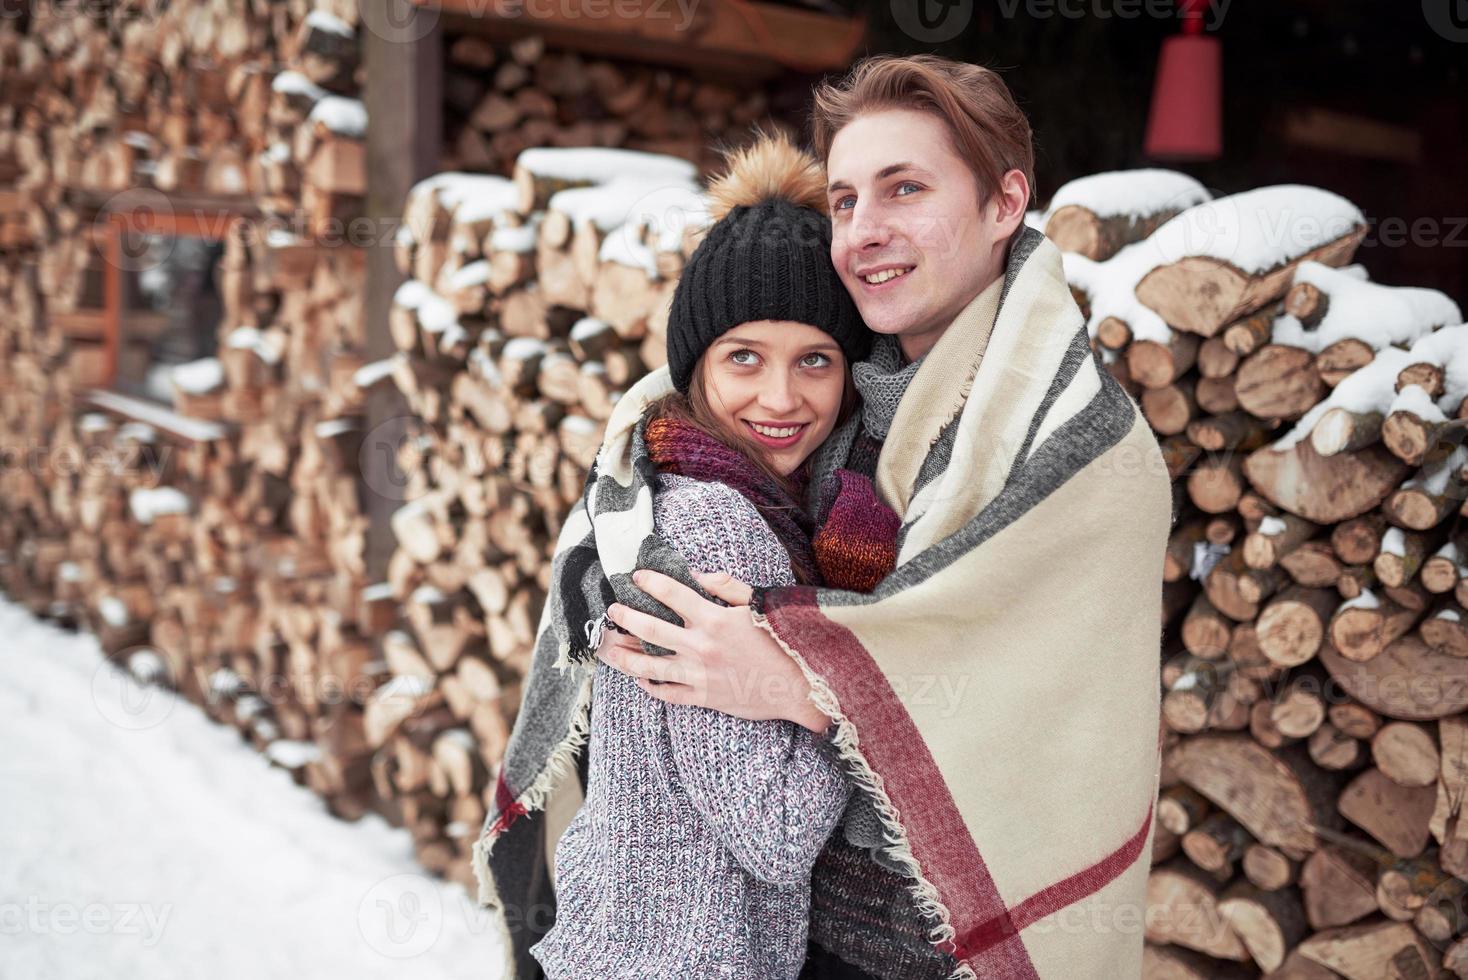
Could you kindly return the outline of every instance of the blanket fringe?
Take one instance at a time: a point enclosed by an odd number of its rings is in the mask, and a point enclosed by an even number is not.
[[[902,868],[910,878],[908,888],[922,914],[940,923],[929,932],[929,942],[936,946],[952,942],[956,934],[948,908],[944,905],[936,888],[924,875],[912,851],[907,833],[901,821],[899,812],[885,791],[882,778],[869,764],[860,750],[856,726],[842,710],[835,694],[823,679],[813,671],[802,655],[787,644],[761,611],[751,608],[754,623],[772,637],[785,653],[795,661],[811,686],[810,700],[837,724],[834,742],[839,756],[850,768],[853,781],[874,799],[876,810],[889,843],[883,850],[883,854]],[[978,980],[972,967],[960,960],[947,980]]]
[[[548,758],[546,764],[528,789],[517,798],[514,805],[522,808],[525,813],[543,808],[551,792],[564,776],[575,771],[575,758],[577,751],[589,738],[593,679],[589,674],[582,684],[567,733]],[[496,930],[501,936],[506,955],[505,977],[515,977],[513,946],[500,897],[489,864],[492,847],[504,831],[482,833],[471,847],[471,862],[477,886],[476,900],[480,908],[491,910]]]

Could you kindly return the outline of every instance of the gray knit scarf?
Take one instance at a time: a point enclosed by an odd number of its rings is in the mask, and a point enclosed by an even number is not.
[[[896,337],[878,334],[867,359],[852,364],[852,380],[861,398],[861,409],[831,434],[813,456],[810,463],[811,486],[808,490],[807,506],[813,510],[817,503],[813,496],[815,487],[837,469],[847,465],[857,436],[863,431],[879,444],[885,440],[901,400],[922,362],[922,358],[904,365],[901,349]]]

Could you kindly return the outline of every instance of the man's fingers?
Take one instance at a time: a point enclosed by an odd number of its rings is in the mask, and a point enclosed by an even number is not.
[[[618,649],[601,651],[599,656],[611,666],[641,682],[649,678],[679,684],[684,680],[675,658],[655,656],[638,651],[629,651]]]
[[[748,606],[752,597],[752,587],[724,572],[714,572],[712,573],[696,573],[696,577],[700,585],[711,594],[733,606]]]
[[[640,570],[634,574],[633,579],[638,588],[676,613],[686,622],[691,624],[711,609],[719,608],[690,588],[664,574],[648,570]]]
[[[693,688],[685,684],[674,683],[654,684],[644,678],[639,677],[635,679],[639,687],[653,697],[668,703],[677,704],[688,704],[693,702]]]
[[[686,648],[686,630],[654,616],[646,614],[619,603],[614,603],[608,610],[608,614],[616,624],[641,639],[654,645],[677,651]]]

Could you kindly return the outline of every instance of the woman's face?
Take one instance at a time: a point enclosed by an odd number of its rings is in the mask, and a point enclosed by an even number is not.
[[[840,348],[830,335],[810,325],[791,321],[755,321],[739,325],[720,336],[701,358],[705,391],[713,415],[732,432],[744,435],[782,476],[794,472],[833,430],[841,407],[845,381],[845,361]]]

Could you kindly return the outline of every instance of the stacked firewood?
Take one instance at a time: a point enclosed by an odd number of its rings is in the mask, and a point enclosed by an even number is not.
[[[107,264],[124,265],[124,292],[153,265],[145,234],[168,229],[164,219],[179,218],[217,238],[237,213],[263,215],[273,235],[345,238],[346,222],[358,214],[365,191],[365,112],[361,99],[355,2],[306,4],[118,4],[108,19],[83,16],[72,4],[36,4],[22,17],[0,19],[0,186],[0,239],[40,248],[38,285],[46,300],[45,325],[78,387],[105,383],[114,359],[122,378],[141,373],[169,318],[134,301],[124,313],[122,336],[114,356],[103,343]]]
[[[397,354],[360,369],[362,385],[393,384],[404,394],[419,427],[401,443],[400,464],[408,476],[405,500],[391,522],[399,546],[390,563],[388,589],[404,610],[406,625],[387,645],[394,684],[417,678],[444,700],[442,712],[417,727],[430,779],[441,770],[429,761],[452,760],[449,803],[464,869],[474,832],[482,823],[487,782],[502,759],[549,583],[550,559],[561,522],[580,495],[607,418],[621,392],[664,358],[663,333],[670,290],[707,219],[693,164],[675,157],[618,149],[533,149],[521,153],[510,177],[445,172],[420,183],[410,195],[397,245],[398,266],[408,278],[396,294],[389,324]]]
[[[0,196],[0,442],[9,452],[0,475],[0,587],[35,610],[94,630],[108,656],[141,680],[166,684],[231,724],[345,815],[357,815],[379,800],[362,704],[388,675],[371,642],[393,605],[367,588],[357,455],[366,395],[353,377],[363,362],[365,252],[328,235],[360,199],[362,126],[355,3],[213,4],[117,4],[109,19],[84,16],[72,4],[34,5],[21,17],[0,18],[0,170],[17,178]],[[98,209],[106,206],[138,232],[163,211],[223,240],[212,282],[221,310],[210,356],[171,368],[164,393],[173,405],[91,389],[108,377],[102,306],[108,228]],[[119,374],[151,345],[158,315],[127,311],[117,352]],[[155,270],[147,254],[122,254],[124,274],[145,277]]]
[[[1126,202],[1133,220],[1122,221],[1085,187],[1069,189],[1083,215],[1052,208],[1035,223],[1062,216],[1056,237],[1086,248],[1108,236],[1071,233],[1073,226],[1122,229],[1109,252],[1065,258],[1102,362],[1133,393],[1160,439],[1176,489],[1176,521],[1166,557],[1163,721],[1167,738],[1146,923],[1148,978],[1468,976],[1468,823],[1459,825],[1468,741],[1468,577],[1464,538],[1468,453],[1459,448],[1468,429],[1468,331],[1457,305],[1437,291],[1379,285],[1349,261],[1365,230],[1354,207],[1310,188],[1272,188],[1200,204],[1150,228],[1145,214],[1169,208],[1166,196]]]
[[[373,807],[410,827],[423,865],[469,882],[468,847],[513,717],[544,590],[549,543],[581,483],[616,395],[662,358],[659,313],[687,250],[682,231],[701,222],[696,165],[767,113],[765,94],[694,81],[692,75],[550,51],[534,38],[493,49],[465,37],[451,40],[445,108],[459,164],[504,176],[430,180],[410,202],[395,245],[409,277],[391,317],[400,356],[366,365],[365,254],[349,233],[366,191],[359,12],[352,0],[117,5],[95,18],[64,4],[37,4],[0,22],[0,450],[0,589],[39,612],[95,631],[106,653],[140,680],[169,685],[242,733],[345,816]],[[121,261],[124,292],[152,274],[149,233],[156,215],[181,219],[179,235],[218,235],[223,248],[211,275],[221,312],[205,353],[161,372],[163,404],[93,390],[112,376],[133,380],[160,375],[155,347],[168,319],[160,312],[126,308],[115,351],[105,338],[109,262]],[[398,493],[406,502],[392,524],[403,545],[382,583],[366,578],[364,493]],[[365,432],[367,392],[395,383],[416,415],[391,432]],[[381,448],[396,448],[407,485],[377,484]]]
[[[447,103],[445,165],[451,170],[508,174],[522,151],[534,147],[618,147],[670,154],[694,161],[707,171],[720,162],[719,148],[746,140],[751,125],[763,121],[770,111],[770,98],[763,87],[746,88],[697,78],[685,72],[585,56],[569,51],[547,50],[543,38],[533,35],[499,46],[477,36],[453,37],[446,48],[445,99]]]

